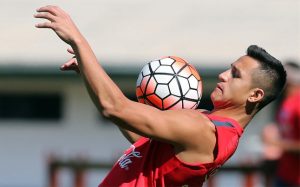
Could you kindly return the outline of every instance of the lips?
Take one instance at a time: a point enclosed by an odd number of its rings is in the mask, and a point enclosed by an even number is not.
[[[216,88],[221,89],[219,90],[223,91],[223,87],[222,87],[221,83],[217,83],[217,84]]]

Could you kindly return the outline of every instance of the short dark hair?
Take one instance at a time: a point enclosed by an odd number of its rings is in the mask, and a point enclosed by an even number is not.
[[[259,110],[278,97],[282,92],[285,86],[286,80],[286,72],[281,62],[277,59],[271,55],[264,49],[256,45],[252,45],[248,47],[247,51],[247,55],[257,60],[260,66],[257,70],[255,70],[252,76],[253,86],[257,86],[262,89],[263,89],[265,94],[264,97],[257,107],[258,109]]]

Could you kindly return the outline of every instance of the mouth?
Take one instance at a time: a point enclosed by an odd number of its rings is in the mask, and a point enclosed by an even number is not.
[[[222,87],[221,83],[217,83],[216,88],[222,91],[223,91],[223,87]]]

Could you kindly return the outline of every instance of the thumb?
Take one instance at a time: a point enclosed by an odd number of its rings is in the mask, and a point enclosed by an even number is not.
[[[73,49],[72,48],[68,48],[67,51],[71,54],[75,54]]]

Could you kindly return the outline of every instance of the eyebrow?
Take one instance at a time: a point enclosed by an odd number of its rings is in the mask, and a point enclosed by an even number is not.
[[[241,72],[239,68],[238,68],[233,64],[231,64],[231,68],[235,70],[236,71],[241,75]]]

